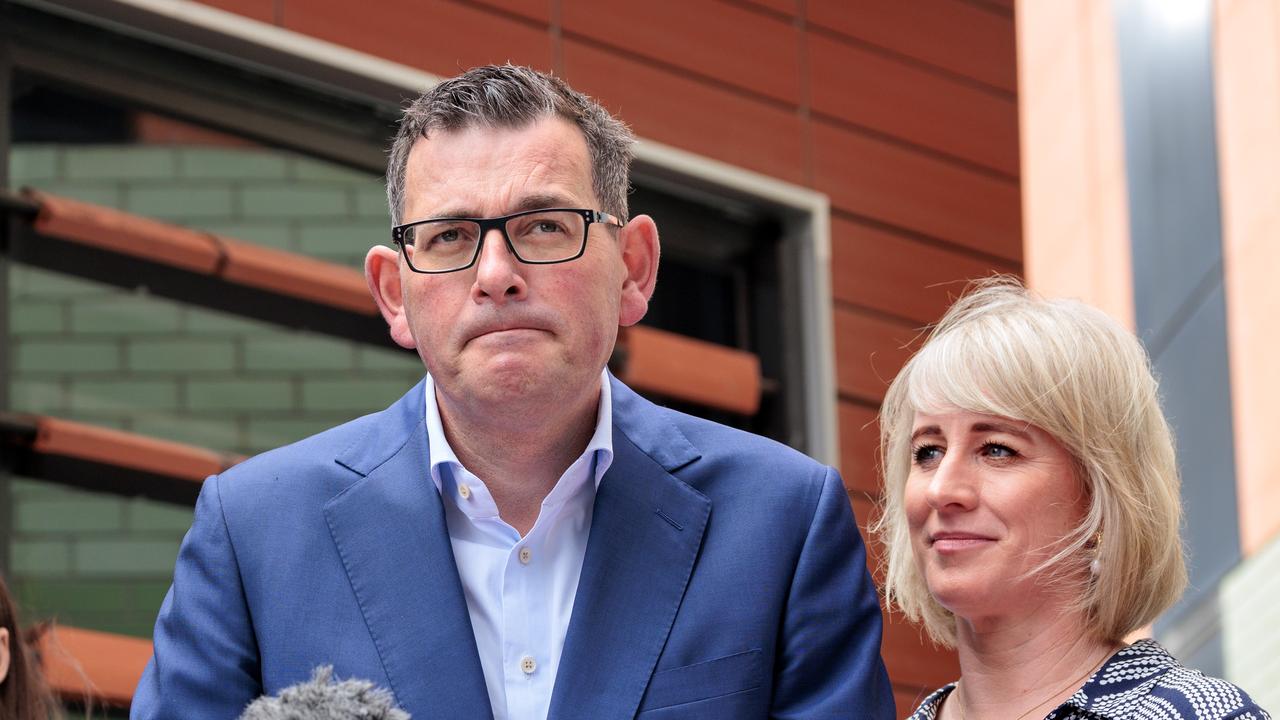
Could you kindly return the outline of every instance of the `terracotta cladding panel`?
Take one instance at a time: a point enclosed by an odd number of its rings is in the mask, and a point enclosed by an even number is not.
[[[567,39],[564,44],[565,77],[574,87],[597,98],[628,123],[641,136],[793,182],[803,182],[802,122],[797,114],[676,73],[663,71],[636,59]]]
[[[565,0],[562,6],[563,29],[665,64],[672,65],[796,105],[800,97],[800,33],[790,22],[761,13],[711,0],[654,0],[640,4],[630,0]]]
[[[952,250],[839,217],[833,217],[831,225],[833,294],[837,300],[875,309],[925,324],[936,321],[950,304],[963,290],[967,281],[988,276],[995,272],[1018,273],[1017,263],[981,259],[960,250]]]
[[[894,376],[917,346],[913,341],[918,333],[913,327],[843,308],[836,308],[835,313],[837,383],[839,392],[872,403],[879,403]]]
[[[275,23],[275,7],[277,0],[199,0],[203,4],[224,10],[267,23]]]
[[[807,38],[812,76],[812,110],[853,123],[1014,176],[1019,173],[1018,149],[1017,104],[1011,99],[902,62],[830,37],[810,33]]]
[[[548,70],[552,67],[551,37],[548,31],[495,12],[442,0],[385,0],[377,5],[379,11],[373,12],[364,4],[333,0],[280,0],[283,4],[283,24],[286,28],[444,76],[452,76],[463,70],[477,65],[510,61]]]
[[[882,651],[894,687],[906,690],[916,688],[929,692],[959,677],[959,666],[954,652],[934,645],[921,626],[913,624],[897,612],[885,612]],[[900,704],[899,715],[906,715],[904,709]]]
[[[838,405],[841,454],[841,474],[846,487],[851,491],[877,495],[880,490],[879,472],[877,467],[878,425],[876,418],[876,411],[866,406],[848,401],[841,401]]]
[[[899,0],[809,0],[806,7],[807,18],[813,23],[1010,92],[1016,92],[1016,60],[1015,37],[1012,19],[960,0],[916,0],[910,3]]]
[[[743,0],[749,4],[795,16],[799,14],[798,0]]]
[[[549,24],[551,20],[552,0],[481,0],[481,4],[490,6],[544,23]]]
[[[906,149],[816,120],[813,125],[815,187],[829,194],[835,207],[1018,262],[1021,256],[1021,225],[1019,187],[1015,181],[993,177],[922,152]]]

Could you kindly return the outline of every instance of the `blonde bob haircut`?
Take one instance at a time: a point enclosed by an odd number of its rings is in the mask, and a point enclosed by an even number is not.
[[[1134,335],[1097,309],[1072,300],[1046,300],[1030,293],[1013,277],[997,276],[972,284],[929,334],[926,342],[892,382],[880,411],[881,459],[885,492],[882,513],[872,530],[886,546],[885,596],[942,645],[955,646],[955,617],[933,598],[914,559],[904,507],[904,489],[912,463],[911,435],[915,412],[971,411],[1026,422],[1050,434],[1070,452],[1089,499],[1082,521],[1031,574],[1056,591],[1061,590],[1085,616],[1087,628],[1101,640],[1116,641],[1153,620],[1179,597],[1187,582],[1180,532],[1181,512],[1178,474],[1171,432],[1159,405],[1158,388],[1145,352]],[[1096,575],[1088,569],[1095,557],[1099,562]]]

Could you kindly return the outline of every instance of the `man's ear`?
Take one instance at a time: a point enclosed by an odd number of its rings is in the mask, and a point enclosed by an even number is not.
[[[642,319],[647,312],[648,302],[655,289],[660,253],[658,229],[652,218],[646,215],[634,216],[619,232],[625,275],[622,290],[619,321],[620,326],[630,326]]]
[[[365,277],[372,296],[378,308],[388,325],[391,338],[399,345],[407,349],[414,349],[416,345],[409,328],[409,324],[405,309],[401,279],[400,256],[396,250],[386,246],[378,245],[371,248],[365,257]]]
[[[8,628],[0,628],[0,684],[4,681],[8,674],[10,666],[10,637]]]

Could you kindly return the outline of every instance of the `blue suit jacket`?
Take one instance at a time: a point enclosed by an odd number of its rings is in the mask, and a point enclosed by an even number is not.
[[[891,718],[894,704],[880,655],[881,615],[845,490],[837,473],[777,443],[655,406],[613,379],[614,460],[599,487],[579,588],[553,693],[549,717],[558,720],[713,718]],[[491,717],[489,702],[438,493],[430,480],[421,383],[388,409],[244,462],[205,483],[156,626],[154,653],[135,695],[131,718],[235,718],[252,699],[307,679],[313,666],[332,663],[339,677],[363,678],[390,689],[415,720]]]

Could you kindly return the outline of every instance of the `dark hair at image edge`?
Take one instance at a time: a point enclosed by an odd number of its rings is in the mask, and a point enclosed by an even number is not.
[[[7,675],[0,685],[0,718],[7,720],[45,720],[51,716],[54,705],[41,673],[38,661],[32,648],[34,641],[44,632],[44,626],[38,626],[24,635],[20,627],[20,620],[17,609],[2,578],[0,578],[0,628],[9,629],[10,668]]]

